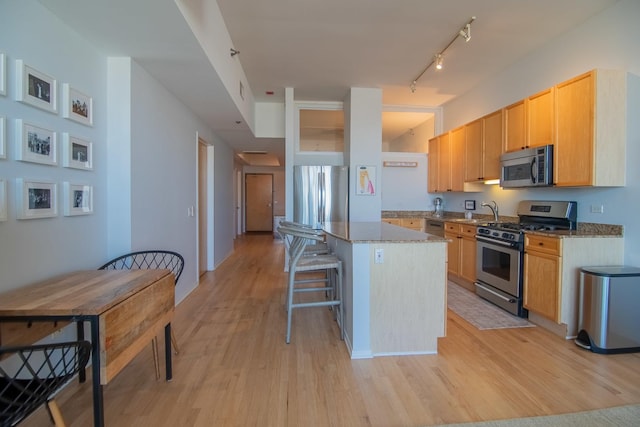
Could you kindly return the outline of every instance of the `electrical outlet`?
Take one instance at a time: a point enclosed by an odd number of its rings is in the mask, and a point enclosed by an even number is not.
[[[376,248],[374,254],[375,252],[374,262],[377,264],[382,264],[384,261],[384,250],[380,248],[377,249]]]
[[[604,211],[604,207],[601,203],[601,205],[591,205],[591,213],[603,213]]]

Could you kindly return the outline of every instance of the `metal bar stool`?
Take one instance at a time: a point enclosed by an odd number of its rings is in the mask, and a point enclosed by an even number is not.
[[[287,311],[287,321],[286,344],[290,343],[292,316],[293,309],[302,308],[328,306],[333,309],[340,329],[341,339],[344,339],[342,300],[342,261],[336,256],[331,254],[309,255],[304,256],[305,248],[309,241],[324,242],[324,234],[318,230],[281,225],[277,230],[291,239],[289,247],[289,269],[286,307]],[[325,299],[306,302],[294,302],[294,293],[325,292]],[[296,278],[296,274],[309,272],[325,272],[324,277],[303,278]],[[321,283],[320,287],[307,285]]]

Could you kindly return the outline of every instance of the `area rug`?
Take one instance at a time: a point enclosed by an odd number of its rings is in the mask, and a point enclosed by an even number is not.
[[[527,320],[517,317],[481,298],[474,293],[450,281],[448,281],[447,307],[480,330],[510,328],[533,327],[535,325]]]
[[[640,405],[630,405],[598,410],[558,415],[513,419],[469,423],[451,424],[446,424],[446,427],[559,427],[636,427],[640,425]]]

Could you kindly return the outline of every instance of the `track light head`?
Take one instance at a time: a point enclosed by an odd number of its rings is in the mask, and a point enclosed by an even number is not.
[[[435,61],[435,66],[437,70],[441,70],[443,67],[443,58],[441,54],[436,54],[435,56],[434,63]]]
[[[463,37],[465,40],[465,42],[469,42],[471,38],[471,25],[469,22],[464,28],[459,31],[459,35]]]

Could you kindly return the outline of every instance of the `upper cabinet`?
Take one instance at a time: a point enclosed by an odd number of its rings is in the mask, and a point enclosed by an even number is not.
[[[554,97],[555,91],[553,87],[531,96],[526,100],[527,106],[527,147],[536,147],[554,144]]]
[[[556,137],[554,157],[554,181],[557,186],[625,186],[626,118],[626,73],[622,71],[602,70],[594,70],[556,86]]]
[[[626,114],[627,94],[626,71],[594,70],[523,99],[504,108],[430,140],[428,192],[463,191],[478,191],[472,187],[474,182],[500,178],[500,155],[504,152],[516,151],[531,147],[553,145],[554,185],[568,187],[593,186],[625,186],[626,146]]]
[[[525,99],[503,108],[504,119],[505,151],[506,152],[514,151],[526,148],[527,143],[526,132],[526,108]]]
[[[434,193],[438,192],[438,180],[439,146],[439,142],[440,136],[433,138],[429,140],[428,145],[428,174],[427,191],[430,193]]]
[[[449,132],[438,136],[429,140],[428,175],[428,192],[436,193],[456,191],[463,191],[464,147],[464,126]]]
[[[522,149],[553,144],[554,138],[553,132],[554,124],[554,89],[550,88],[529,97],[504,108],[505,138],[505,152],[517,151]]]
[[[501,109],[497,111],[465,125],[464,172],[464,182],[471,182],[498,179],[500,178],[500,156],[502,151],[503,137],[503,113]]]

